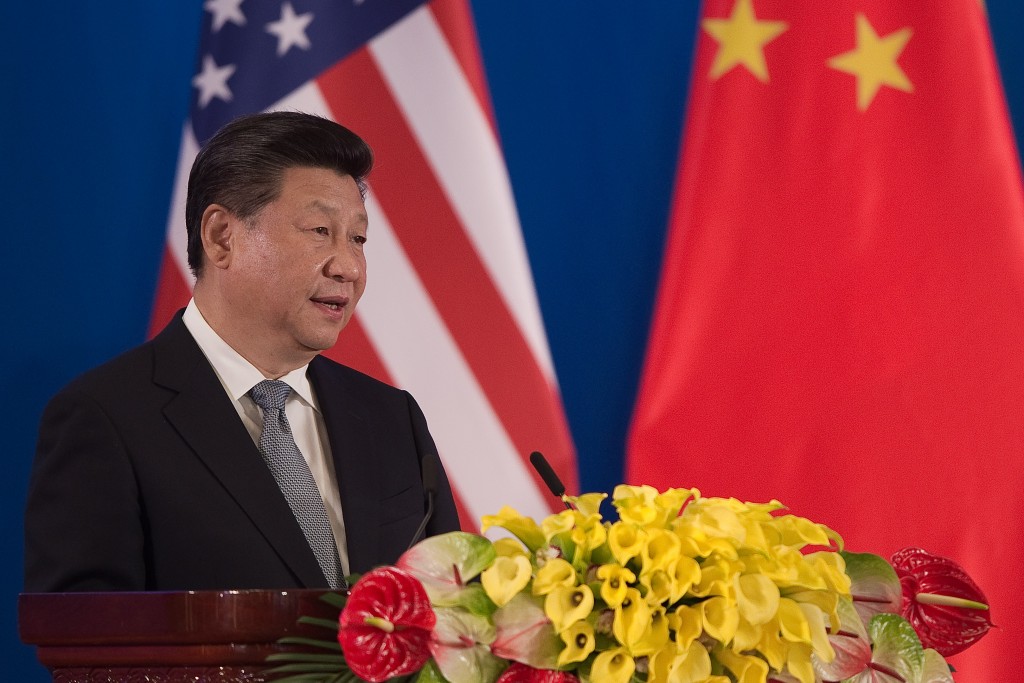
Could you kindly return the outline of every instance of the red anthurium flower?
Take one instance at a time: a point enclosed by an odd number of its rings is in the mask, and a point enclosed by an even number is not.
[[[496,683],[579,683],[579,679],[571,673],[560,671],[544,669],[537,669],[515,661],[497,680]]]
[[[436,620],[425,590],[419,581],[406,572],[395,567],[381,567],[364,574],[353,588],[339,619],[338,639],[350,669],[361,678],[372,683],[379,683],[393,677],[412,673],[420,669],[429,658],[429,639]]]
[[[925,647],[935,649],[945,657],[962,651],[981,638],[992,626],[986,598],[981,590],[960,566],[951,560],[931,554],[919,548],[906,548],[893,555],[891,562],[900,579],[903,593],[902,616],[911,623]]]

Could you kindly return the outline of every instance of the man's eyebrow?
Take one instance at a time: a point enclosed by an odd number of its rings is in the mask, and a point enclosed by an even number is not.
[[[338,215],[341,212],[338,206],[324,201],[317,198],[311,200],[305,207],[318,210],[333,217]],[[368,215],[364,209],[359,216],[360,220],[365,224],[369,223]]]
[[[317,209],[323,212],[331,214],[336,214],[340,211],[337,206],[325,202],[320,199],[313,199],[307,204],[307,208]]]

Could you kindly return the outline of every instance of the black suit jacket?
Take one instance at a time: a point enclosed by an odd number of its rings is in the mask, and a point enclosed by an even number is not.
[[[216,376],[179,315],[155,339],[74,380],[51,401],[43,415],[26,510],[25,589],[31,592],[326,587],[326,580],[287,503]],[[378,565],[394,562],[407,546],[426,512],[420,462],[437,452],[420,409],[410,395],[320,356],[310,362],[309,373],[327,428],[342,503],[351,571],[359,573]],[[426,533],[433,534],[458,529],[459,523],[447,480],[442,469],[435,511]]]

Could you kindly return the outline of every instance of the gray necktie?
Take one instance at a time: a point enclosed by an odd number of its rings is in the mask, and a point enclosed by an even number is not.
[[[337,550],[324,504],[306,461],[294,440],[284,407],[291,390],[287,383],[277,380],[263,380],[248,392],[263,413],[264,423],[258,446],[263,457],[285,497],[332,589],[344,587]]]

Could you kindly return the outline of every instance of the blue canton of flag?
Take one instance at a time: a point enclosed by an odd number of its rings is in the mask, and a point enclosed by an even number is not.
[[[191,106],[191,120],[197,141],[204,141],[230,120],[240,115],[265,110],[371,40],[375,36],[423,4],[425,0],[290,0],[282,3],[259,0],[208,0],[204,5],[205,10]]]

